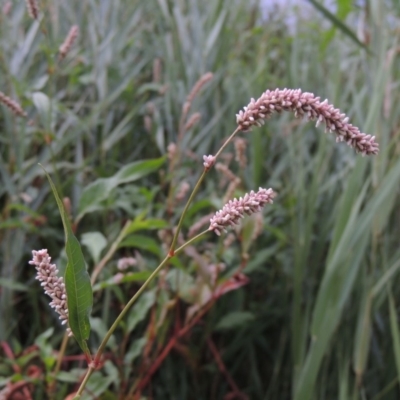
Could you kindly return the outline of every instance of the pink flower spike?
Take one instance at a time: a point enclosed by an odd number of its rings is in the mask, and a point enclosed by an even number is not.
[[[270,187],[269,189],[259,188],[258,192],[251,191],[250,193],[246,193],[244,197],[242,198],[230,200],[227,204],[210,219],[210,225],[209,230],[213,230],[217,235],[221,235],[221,231],[226,231],[227,227],[233,226],[238,224],[241,218],[244,218],[244,214],[250,215],[260,211],[267,203],[273,204],[273,198],[277,195]]]
[[[4,93],[0,92],[0,103],[2,103],[10,109],[15,115],[23,117],[27,117],[26,113],[18,103],[7,96]]]
[[[55,264],[51,264],[51,259],[46,248],[38,251],[32,250],[33,257],[31,262],[30,260],[28,264],[35,265],[37,272],[36,279],[40,281],[45,293],[46,294],[51,297],[50,307],[54,309],[59,315],[62,325],[65,325],[68,321],[68,314],[66,290],[63,277],[57,277],[58,271]],[[68,336],[73,336],[71,329],[67,327]]]
[[[325,100],[321,103],[320,98],[311,93],[304,92],[300,89],[277,89],[272,91],[268,90],[261,95],[259,99],[251,99],[250,103],[236,115],[236,120],[239,128],[243,131],[250,131],[253,126],[259,126],[274,113],[280,113],[283,111],[289,111],[294,112],[295,116],[301,118],[304,116],[310,120],[316,120],[317,127],[321,123],[325,123],[327,131],[331,132],[336,135],[338,141],[344,141],[358,152],[364,155],[376,155],[379,151],[379,144],[375,141],[375,137],[361,132],[359,129],[348,122],[348,118],[340,110],[335,108]]]
[[[77,25],[73,25],[70,29],[67,36],[62,44],[59,49],[59,56],[60,60],[64,59],[70,50],[77,38],[78,37],[79,29]]]
[[[38,5],[37,0],[26,0],[26,3],[29,16],[34,19],[38,19],[39,9]]]

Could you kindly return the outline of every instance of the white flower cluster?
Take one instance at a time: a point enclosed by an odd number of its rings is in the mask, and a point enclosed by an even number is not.
[[[38,251],[32,250],[33,258],[28,264],[35,265],[37,272],[36,279],[40,281],[45,293],[52,298],[50,305],[59,314],[59,318],[62,322],[63,325],[68,323],[68,314],[66,290],[63,277],[58,277],[58,271],[55,264],[51,264],[51,259],[46,248]],[[69,327],[67,329],[68,335],[72,336],[73,334]]]

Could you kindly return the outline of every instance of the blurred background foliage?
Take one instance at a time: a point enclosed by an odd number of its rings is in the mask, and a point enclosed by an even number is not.
[[[363,158],[313,125],[281,114],[261,128],[239,136],[245,139],[247,163],[237,163],[233,144],[226,151],[220,168],[211,172],[196,198],[184,226],[183,237],[200,218],[221,208],[225,200],[262,186],[279,192],[274,205],[265,210],[262,230],[259,219],[246,219],[241,227],[219,238],[211,234],[173,262],[144,296],[109,342],[102,369],[94,373],[84,397],[107,399],[398,399],[400,395],[400,333],[399,329],[400,209],[399,205],[400,153],[400,57],[400,3],[396,0],[334,1],[300,0],[288,8],[246,0],[134,0],[40,1],[40,19],[30,20],[23,1],[3,2],[0,20],[0,90],[21,103],[29,118],[21,119],[0,105],[0,391],[3,398],[64,399],[82,379],[86,363],[73,340],[59,353],[64,332],[27,264],[32,249],[48,248],[61,271],[65,266],[63,231],[56,204],[39,163],[51,173],[70,210],[70,218],[83,245],[90,274],[97,269],[90,346],[93,351],[120,310],[165,255],[186,197],[181,182],[193,186],[202,169],[202,155],[214,153],[235,127],[235,113],[265,90],[288,87],[313,92],[342,109],[361,130],[376,136],[381,148],[378,156]],[[181,125],[182,106],[193,85],[209,70],[215,75],[194,98],[190,113],[201,113],[201,119],[192,128]],[[72,24],[79,25],[80,37],[63,62],[57,58],[58,49]],[[232,188],[228,169],[239,179]],[[54,377],[57,360],[61,361],[60,372]]]

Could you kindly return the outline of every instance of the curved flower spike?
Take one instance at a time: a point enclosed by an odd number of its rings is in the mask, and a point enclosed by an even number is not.
[[[327,130],[336,134],[336,138],[337,142],[344,141],[350,146],[363,155],[370,155],[379,153],[379,144],[375,141],[375,137],[361,132],[358,128],[349,123],[345,114],[341,113],[339,109],[335,109],[327,100],[321,102],[319,97],[317,97],[312,93],[302,92],[301,89],[277,89],[273,91],[268,90],[262,94],[258,100],[252,99],[248,106],[238,113],[236,116],[238,127],[243,131],[250,131],[253,126],[262,126],[265,120],[269,118],[274,112],[290,111],[294,112],[296,117],[301,117],[305,116],[311,120],[317,120],[317,126],[321,123],[325,123]]]

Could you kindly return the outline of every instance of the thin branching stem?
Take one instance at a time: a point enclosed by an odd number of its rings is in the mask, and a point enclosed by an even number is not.
[[[132,306],[139,297],[145,290],[162,269],[168,262],[172,257],[168,254],[164,259],[143,284],[140,288],[125,306],[112,325],[109,329],[102,341],[98,349],[93,361],[89,366],[85,376],[74,398],[74,399],[78,399],[82,393],[90,377],[96,368],[100,361],[100,359],[109,340],[112,335],[121,321]],[[183,251],[184,248],[191,244],[209,231],[209,228],[189,240],[177,249],[176,248],[175,255],[176,255]]]
[[[210,168],[204,168],[186,204],[179,220],[177,228],[174,235],[170,249],[167,255],[164,259],[125,306],[112,325],[103,339],[95,356],[93,361],[89,366],[85,376],[76,394],[75,399],[79,399],[90,377],[96,368],[107,344],[111,336],[128,311],[139,297],[172,257],[178,254],[187,246],[195,241],[210,230],[208,229],[202,232],[189,240],[179,248],[175,250],[178,238],[183,222],[185,216],[207,173]],[[228,138],[217,152],[214,157],[217,158],[240,130],[240,128],[237,128]],[[95,280],[99,272],[97,267],[92,276],[92,283]],[[126,225],[121,232],[120,237],[125,232]]]
[[[175,249],[179,234],[183,223],[184,217],[185,217],[190,205],[202,183],[210,168],[205,168],[199,178],[186,204],[179,220],[177,228],[175,232],[169,252],[169,256],[173,256],[175,252]],[[218,157],[229,143],[231,142],[234,137],[240,130],[240,128],[237,128],[224,143],[215,155],[214,158],[217,159]]]
[[[176,230],[174,235],[170,249],[168,254],[171,258],[175,253],[175,249],[178,238],[178,236],[182,226],[184,218],[190,205],[202,183],[207,173],[207,169],[204,169],[195,186],[188,200],[182,213]]]

